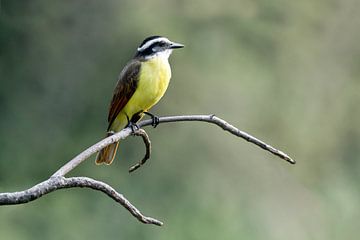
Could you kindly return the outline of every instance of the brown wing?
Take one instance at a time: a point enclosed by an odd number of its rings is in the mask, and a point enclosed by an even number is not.
[[[134,93],[137,87],[138,81],[138,77],[140,70],[141,62],[134,60],[129,63],[125,67],[120,74],[117,84],[114,90],[114,94],[110,106],[108,118],[108,130],[115,119],[119,113],[127,103]]]

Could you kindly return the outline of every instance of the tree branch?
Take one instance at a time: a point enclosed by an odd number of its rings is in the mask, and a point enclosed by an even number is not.
[[[162,222],[150,217],[146,217],[121,194],[117,192],[110,186],[106,183],[85,177],[77,177],[65,178],[65,175],[75,168],[93,154],[107,146],[115,142],[125,138],[132,134],[141,136],[146,146],[146,153],[143,159],[128,170],[131,172],[137,169],[149,159],[151,151],[151,144],[148,136],[144,130],[140,129],[132,133],[131,128],[126,128],[121,131],[98,142],[79,154],[74,158],[64,165],[58,170],[48,179],[24,191],[8,193],[0,193],[0,205],[9,205],[26,203],[37,199],[44,195],[60,189],[78,187],[82,187],[89,188],[100,191],[106,194],[111,198],[123,206],[135,217],[140,221],[144,223],[162,226]],[[285,160],[295,165],[295,160],[291,159],[288,155],[282,152],[254,137],[236,128],[220,118],[213,115],[188,115],[186,116],[172,116],[159,118],[159,124],[165,123],[185,121],[197,121],[211,123],[216,125],[236,136],[240,137]],[[152,125],[152,120],[145,120],[138,123],[139,128]]]
[[[247,133],[242,131],[230,124],[224,120],[214,115],[185,115],[181,116],[177,116],[159,117],[159,123],[166,123],[186,121],[197,121],[211,123],[216,125],[220,127],[224,130],[230,132],[230,133],[256,145],[269,152],[292,164],[296,164],[296,161],[283,152],[260,140],[254,137]],[[141,121],[138,125],[139,127],[148,126],[152,124],[152,120]]]
[[[123,206],[135,217],[140,221],[147,224],[154,224],[159,226],[163,225],[163,223],[153,218],[142,215],[140,211],[127,200],[123,195],[119,193],[109,185],[103,182],[95,180],[91,178],[85,177],[75,177],[67,178],[59,176],[60,177],[52,177],[26,190],[18,192],[8,193],[0,193],[0,205],[10,205],[27,203],[37,199],[44,195],[60,189],[80,187],[81,188],[90,188],[94,190],[101,191],[114,200],[119,203]]]

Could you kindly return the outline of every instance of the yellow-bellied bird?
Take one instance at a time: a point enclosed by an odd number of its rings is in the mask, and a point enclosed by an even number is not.
[[[134,126],[146,113],[152,117],[154,128],[158,123],[159,119],[147,111],[158,102],[164,94],[168,86],[171,76],[171,70],[168,59],[171,54],[173,49],[181,48],[185,45],[175,43],[164,37],[158,36],[151,36],[144,40],[137,49],[135,56],[127,64],[121,72],[118,79],[110,106],[108,117],[108,127],[107,132],[108,136],[120,131],[127,126]],[[118,146],[118,142],[106,147],[99,152],[96,158],[96,164],[111,164],[115,156]]]

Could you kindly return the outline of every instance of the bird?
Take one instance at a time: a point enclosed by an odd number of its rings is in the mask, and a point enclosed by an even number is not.
[[[119,75],[118,79],[109,108],[108,119],[107,137],[112,135],[120,131],[126,127],[130,126],[133,132],[136,124],[146,114],[152,118],[152,124],[155,128],[159,122],[159,118],[155,115],[149,112],[149,111],[164,95],[168,87],[171,76],[171,68],[168,60],[173,50],[183,48],[183,44],[170,41],[168,38],[160,36],[150,36],[145,39],[138,47],[134,56],[125,66]],[[119,142],[108,145],[98,152],[95,162],[97,165],[102,164],[108,165],[112,163],[115,157],[118,148]]]

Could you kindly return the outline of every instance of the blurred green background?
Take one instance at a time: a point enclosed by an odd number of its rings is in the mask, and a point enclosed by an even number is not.
[[[138,44],[149,35],[159,34],[186,45],[184,49],[175,52],[171,57],[173,77],[166,95],[152,111],[159,115],[194,114],[214,113],[238,127],[288,153],[299,162],[292,166],[268,153],[215,127],[202,123],[182,123],[162,125],[155,129],[147,128],[153,144],[153,154],[150,162],[133,174],[128,174],[127,168],[143,156],[144,148],[141,139],[131,137],[122,142],[115,162],[110,166],[94,166],[94,156],[70,174],[92,177],[109,183],[122,193],[144,213],[164,221],[166,225],[159,227],[141,224],[120,206],[101,193],[85,189],[62,190],[25,205],[0,207],[0,239],[7,239],[269,239],[357,239],[359,234],[360,202],[360,30],[360,1],[353,0],[288,1],[284,0],[192,1],[188,0],[174,1],[159,0],[151,1],[68,1],[1,1],[0,16],[0,192],[22,190],[47,178],[59,167],[80,152],[103,137],[105,133],[108,106],[119,71],[133,55]]]

